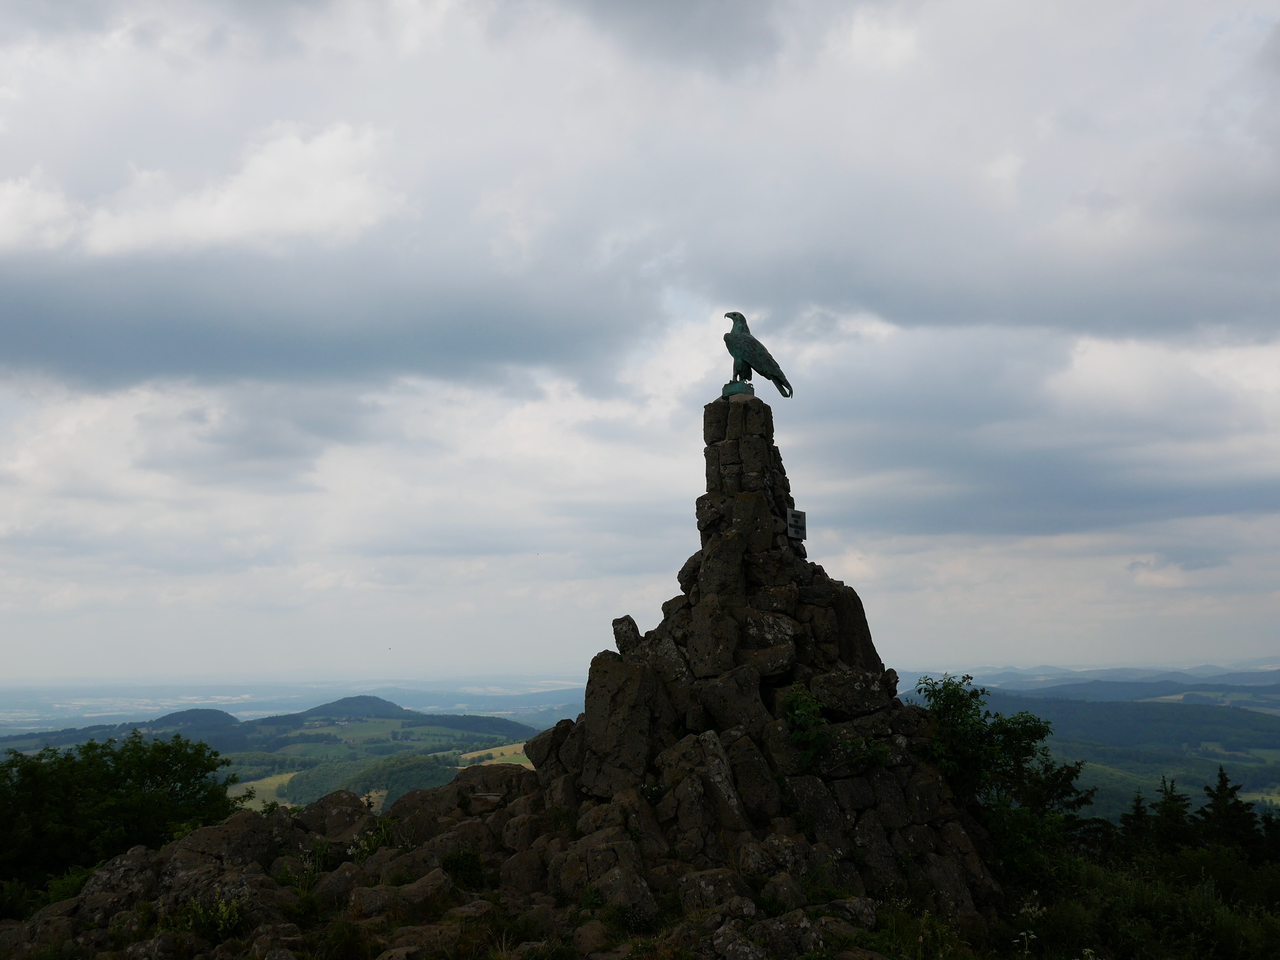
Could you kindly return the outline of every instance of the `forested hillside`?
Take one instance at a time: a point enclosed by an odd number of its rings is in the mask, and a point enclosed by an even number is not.
[[[1190,788],[1194,806],[1200,804],[1199,786],[1214,781],[1220,764],[1248,800],[1265,802],[1280,793],[1280,716],[1244,709],[1177,702],[1091,702],[1045,696],[1029,697],[988,691],[989,708],[1007,714],[1027,711],[1050,722],[1054,731],[1049,744],[1056,758],[1066,762],[1085,761],[1080,777],[1082,786],[1099,788],[1090,812],[1115,821],[1128,807],[1136,790],[1154,797],[1162,777]]]

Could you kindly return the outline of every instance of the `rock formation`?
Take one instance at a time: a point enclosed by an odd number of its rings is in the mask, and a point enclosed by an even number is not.
[[[548,884],[568,897],[590,882],[615,903],[653,909],[643,890],[684,889],[704,872],[734,867],[739,878],[764,878],[791,903],[798,878],[877,897],[907,892],[953,918],[970,917],[999,891],[972,842],[975,827],[954,804],[944,778],[926,759],[928,713],[896,699],[897,674],[883,668],[857,593],[806,559],[803,544],[787,537],[786,510],[794,506],[767,404],[753,396],[737,395],[708,404],[703,413],[707,486],[695,509],[702,546],[679,571],[680,594],[664,604],[661,624],[643,635],[629,615],[613,622],[617,652],[602,652],[591,663],[584,715],[576,722],[564,721],[527,744],[548,804],[577,812],[585,838],[547,858]],[[611,841],[621,852],[607,874],[578,866],[610,825],[640,834]],[[806,703],[820,709],[823,720],[802,749],[785,716]]]
[[[77,897],[45,908],[28,924],[0,924],[0,956],[71,956],[290,960],[297,952],[410,960],[432,955],[469,956],[494,949],[499,931],[506,950],[536,960],[572,949],[600,960],[625,956],[606,949],[633,936],[657,937],[662,951],[714,960],[788,960],[826,945],[852,944],[858,930],[874,927],[877,899],[905,896],[955,919],[975,919],[1000,893],[978,852],[983,840],[927,757],[929,714],[896,698],[897,676],[879,660],[857,593],[806,559],[803,544],[787,538],[786,509],[794,506],[766,403],[741,393],[705,408],[707,491],[696,504],[702,546],[679,571],[680,594],[664,604],[661,624],[643,635],[629,615],[613,622],[616,651],[601,652],[591,663],[584,714],[536,736],[525,748],[537,771],[505,764],[467,768],[449,786],[406,794],[378,819],[352,794],[335,793],[300,811],[242,812],[153,852],[139,847],[100,868]]]

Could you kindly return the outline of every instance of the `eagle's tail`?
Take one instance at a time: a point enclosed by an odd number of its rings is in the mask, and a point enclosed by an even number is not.
[[[792,387],[784,375],[780,374],[771,379],[783,397],[788,398],[792,397],[793,393]]]

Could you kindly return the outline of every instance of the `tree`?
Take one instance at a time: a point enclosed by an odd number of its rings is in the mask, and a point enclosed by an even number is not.
[[[986,689],[971,687],[972,678],[945,675],[939,680],[923,676],[916,687],[929,709],[934,728],[929,754],[941,769],[959,800],[984,822],[996,847],[995,863],[1005,879],[1032,885],[1044,882],[1049,871],[1049,854],[1062,848],[1084,823],[1075,813],[1090,803],[1097,788],[1082,791],[1075,785],[1084,763],[1055,764],[1044,741],[1053,729],[1049,723],[1025,711],[1007,717],[985,709]]]
[[[233,774],[220,779],[216,773],[229,763],[207,745],[175,735],[169,740],[147,740],[136,730],[123,741],[89,742],[64,751],[48,747],[29,757],[11,749],[0,767],[0,879],[41,886],[73,867],[89,867],[141,843],[156,848],[171,840],[176,829],[219,822],[251,797],[228,798],[227,788],[238,781]]]
[[[1168,780],[1162,775],[1160,786],[1160,798],[1151,806],[1153,813],[1151,834],[1154,845],[1161,853],[1174,853],[1181,847],[1189,845],[1192,840],[1191,823],[1189,817],[1190,799],[1186,794],[1178,793],[1176,789],[1176,780]]]
[[[1259,838],[1258,829],[1258,819],[1251,804],[1237,798],[1242,785],[1232,785],[1221,764],[1215,786],[1205,786],[1204,791],[1208,799],[1205,805],[1193,815],[1192,822],[1202,842],[1250,850]]]
[[[1075,785],[1084,763],[1056,764],[1044,742],[1052,732],[1052,724],[1024,710],[1008,717],[985,709],[986,689],[971,687],[972,676],[957,678],[945,674],[939,681],[925,676],[918,681],[917,692],[922,696],[936,726],[930,754],[962,801],[989,805],[1005,804],[1028,809],[1038,815],[1074,813],[1091,802],[1097,788],[1082,791]]]
[[[1120,838],[1130,856],[1146,848],[1150,842],[1152,829],[1150,806],[1140,791],[1135,791],[1129,811],[1120,815]]]

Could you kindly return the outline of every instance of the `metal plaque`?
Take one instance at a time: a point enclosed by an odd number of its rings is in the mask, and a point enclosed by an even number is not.
[[[806,539],[806,512],[788,508],[787,513],[787,534],[790,539],[802,540]]]

